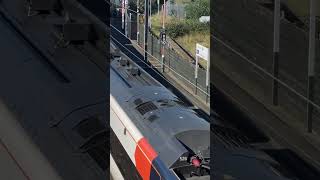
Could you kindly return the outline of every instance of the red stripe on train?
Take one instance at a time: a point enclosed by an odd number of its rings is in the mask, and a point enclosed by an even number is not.
[[[138,171],[143,179],[144,180],[149,180],[150,178],[150,174],[152,167],[152,161],[158,156],[156,152],[149,143],[146,138],[141,138],[138,142],[138,144],[135,151],[135,155],[136,167]]]

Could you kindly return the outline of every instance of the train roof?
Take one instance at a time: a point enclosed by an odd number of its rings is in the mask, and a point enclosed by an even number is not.
[[[111,84],[112,84],[110,93],[125,110],[127,114],[147,138],[152,146],[158,151],[160,157],[167,166],[170,167],[184,154],[190,150],[196,153],[201,152],[204,157],[210,158],[210,124],[201,117],[194,111],[180,100],[180,99],[132,62],[126,59],[115,57],[111,63],[110,78]],[[199,137],[197,142],[194,141],[194,137],[198,137]]]

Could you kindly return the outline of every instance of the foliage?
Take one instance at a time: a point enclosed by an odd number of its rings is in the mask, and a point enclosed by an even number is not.
[[[190,17],[191,15],[187,13],[186,19],[179,19],[171,15],[167,16],[165,25],[167,34],[170,38],[174,39],[183,47],[193,55],[195,55],[195,47],[196,43],[200,43],[206,47],[210,47],[210,27],[209,23],[203,23],[199,22],[199,17],[205,15],[209,15],[210,8],[209,7],[209,0],[175,0],[175,3],[186,4],[186,12],[191,6],[192,11],[196,11],[193,6],[197,3],[201,2],[206,1],[207,4],[201,4],[201,6],[205,6],[207,8],[201,7],[204,11],[200,12],[192,17]],[[152,32],[158,36],[162,27],[162,18],[160,12],[160,16],[155,14],[151,17],[152,25]],[[206,65],[206,62],[201,62],[200,60],[200,64],[204,66]],[[164,1],[159,1],[162,2]]]
[[[167,32],[170,37],[174,39],[178,37],[182,36],[189,33],[191,30],[190,25],[189,27],[187,23],[185,22],[187,21],[183,21],[175,20],[168,24],[167,28]]]
[[[187,4],[185,8],[187,17],[187,19],[197,19],[197,20],[202,16],[209,16],[210,14],[210,1],[208,0],[194,0]]]
[[[192,32],[196,32],[209,31],[210,25],[209,27],[209,23],[202,23],[197,20],[189,19],[188,19],[184,21],[186,22],[186,23],[189,27]]]
[[[203,31],[209,32],[209,24],[205,23],[202,23],[198,21],[192,20],[179,20],[175,18],[171,18],[173,19],[166,25],[168,35],[174,39],[178,37],[180,37],[190,33],[191,32],[205,32]]]
[[[181,20],[178,19],[173,17],[170,22],[167,22],[166,28],[169,36],[174,39],[188,34],[194,32],[209,32],[209,24],[207,23],[202,23],[197,19],[204,15],[209,15],[210,11],[209,2],[209,0],[193,0],[187,4],[185,8],[187,15],[187,19]]]
[[[128,3],[129,9],[134,10],[138,9],[137,8],[137,4],[136,6],[137,3],[134,1],[129,1]]]

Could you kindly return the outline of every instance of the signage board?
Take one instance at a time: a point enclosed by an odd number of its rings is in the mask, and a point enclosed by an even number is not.
[[[207,61],[206,78],[206,86],[208,87],[210,82],[209,81],[210,73],[209,75],[210,61],[210,53],[209,48],[205,48],[207,47],[201,45],[197,43],[196,46],[196,61],[195,74],[196,84],[197,86],[198,70],[199,57]]]
[[[201,45],[197,43],[196,46],[196,55],[201,58],[207,61],[209,60],[209,49],[204,46]]]

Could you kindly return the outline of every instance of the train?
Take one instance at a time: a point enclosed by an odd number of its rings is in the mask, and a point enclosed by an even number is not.
[[[191,177],[205,177],[210,178],[210,125],[176,96],[150,76],[133,62],[128,59],[121,56],[114,55],[110,64],[110,126],[123,146],[134,165],[143,179],[184,179],[186,176]],[[194,141],[195,137],[199,140]]]
[[[150,75],[141,67],[119,50],[115,45],[110,45],[117,50],[112,52],[110,63],[110,126],[143,180],[163,179],[177,179],[182,180],[201,179],[205,180],[214,177],[214,179],[237,179],[286,180],[290,179],[290,175],[284,170],[280,166],[277,162],[264,152],[253,149],[241,139],[241,134],[237,130],[223,124],[217,115],[211,116],[209,121],[199,114],[195,107],[187,105],[178,97]]]

